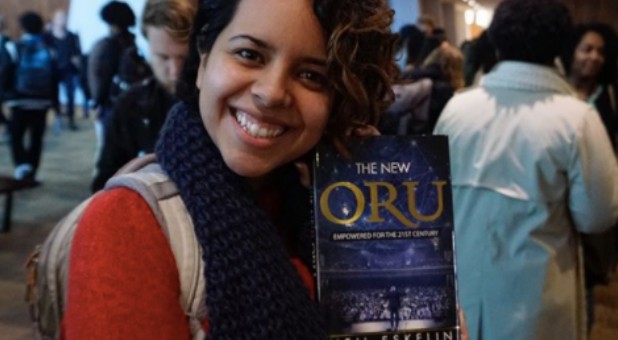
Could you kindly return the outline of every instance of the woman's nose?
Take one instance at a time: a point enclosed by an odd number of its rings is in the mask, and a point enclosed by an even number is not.
[[[291,95],[288,89],[287,77],[284,71],[276,67],[271,67],[263,70],[253,84],[251,91],[252,92],[252,96],[257,105],[265,107],[289,106],[291,102]]]

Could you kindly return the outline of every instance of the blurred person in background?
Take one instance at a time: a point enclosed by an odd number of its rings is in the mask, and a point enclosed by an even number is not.
[[[395,101],[387,110],[383,116],[380,125],[380,131],[385,134],[431,134],[440,114],[453,95],[464,86],[463,75],[463,55],[459,49],[447,43],[443,43],[440,47],[436,48],[426,59],[422,67],[402,73],[400,82],[393,86]]]
[[[568,80],[575,90],[577,97],[595,107],[601,118],[608,136],[616,152],[617,145],[618,119],[614,84],[617,77],[617,64],[618,52],[617,47],[618,39],[613,29],[608,25],[600,23],[581,24],[576,27],[562,57],[562,62],[566,72]],[[594,293],[594,286],[608,283],[611,270],[616,264],[618,252],[617,246],[618,234],[616,225],[602,234],[582,235],[582,244],[584,252],[585,276],[588,324],[588,330],[591,330],[595,319],[594,308],[595,304]]]
[[[504,0],[497,7],[487,33],[497,51],[499,62],[490,73],[481,78],[480,86],[454,96],[441,114],[434,132],[449,137],[454,203],[459,295],[467,320],[471,339],[512,340],[587,339],[586,311],[584,303],[583,264],[580,258],[579,233],[600,233],[611,227],[618,217],[618,166],[603,124],[593,107],[575,98],[573,90],[554,64],[562,51],[573,26],[567,7],[558,0]]]
[[[194,0],[148,0],[142,15],[142,33],[148,42],[151,66],[154,76],[134,86],[120,96],[115,103],[106,126],[104,142],[100,158],[96,164],[95,174],[91,189],[95,191],[99,190],[111,176],[127,162],[134,158],[153,152],[159,131],[167,116],[168,111],[176,101],[175,93],[177,81],[188,53],[188,42],[196,5]]]
[[[11,109],[10,128],[10,135],[11,153],[15,167],[15,178],[19,180],[27,180],[34,181],[40,162],[43,146],[43,138],[46,127],[47,112],[49,108],[57,107],[58,87],[57,67],[55,55],[51,47],[47,45],[43,35],[44,24],[41,16],[34,12],[26,12],[19,17],[19,22],[23,35],[16,45],[17,49],[17,56],[12,65],[13,83],[10,90],[4,89],[9,99],[6,104]],[[29,139],[28,143],[24,142],[27,135]]]
[[[75,130],[77,127],[75,123],[74,106],[75,91],[79,85],[79,81],[78,77],[81,64],[81,49],[78,36],[74,33],[67,30],[67,15],[65,10],[59,9],[54,12],[49,30],[44,34],[48,45],[52,46],[56,54],[59,81],[64,90],[67,99],[65,113],[57,112],[59,120],[61,115],[66,115],[68,120],[68,125],[71,130]]]
[[[420,15],[418,19],[417,18],[416,26],[423,32],[426,37],[432,36],[433,32],[436,27],[435,21],[434,20],[430,15],[425,14],[421,15]]]
[[[618,123],[615,89],[614,85],[617,79],[618,39],[613,29],[608,25],[600,23],[591,23],[576,26],[574,32],[562,57],[562,61],[570,84],[575,88],[577,97],[582,100],[587,102],[595,107],[600,115],[613,146],[617,147]]]
[[[490,41],[486,29],[475,39],[469,42],[469,44],[465,50],[462,48],[464,52],[464,82],[466,87],[478,84],[478,81],[481,76],[490,72],[497,62],[497,58],[495,49]]]
[[[440,47],[444,43],[448,43],[446,33],[444,29],[439,27],[433,27],[423,41],[422,45],[420,47],[417,57],[417,65],[425,65],[426,60],[433,51]]]
[[[402,27],[398,33],[397,50],[398,52],[397,57],[400,68],[404,71],[414,69],[418,59],[418,55],[422,46],[425,36],[424,32],[415,25],[409,24]]]
[[[95,157],[98,161],[104,141],[104,129],[112,106],[111,93],[114,77],[118,72],[123,52],[127,49],[135,46],[135,35],[129,31],[129,27],[134,26],[136,18],[134,13],[127,3],[116,1],[111,1],[101,8],[100,15],[103,21],[108,25],[109,35],[99,40],[93,47],[89,55],[87,64],[88,70],[87,77],[91,96],[96,110],[95,131],[97,138],[97,148]]]

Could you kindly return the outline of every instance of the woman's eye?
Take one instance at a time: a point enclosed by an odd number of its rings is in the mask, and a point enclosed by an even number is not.
[[[246,49],[242,49],[236,52],[236,54],[241,58],[250,61],[255,62],[259,62],[261,58],[259,54],[254,51]]]
[[[306,81],[311,86],[318,89],[322,89],[326,87],[327,81],[326,76],[318,72],[312,71],[302,71],[300,74],[300,78],[304,81]]]

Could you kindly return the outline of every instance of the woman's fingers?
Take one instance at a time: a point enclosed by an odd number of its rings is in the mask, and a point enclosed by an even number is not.
[[[298,172],[300,182],[304,187],[309,188],[311,187],[311,178],[310,174],[309,167],[306,162],[300,161],[294,162],[294,164]]]
[[[381,134],[380,133],[377,128],[371,125],[364,125],[360,126],[357,126],[349,128],[346,133],[347,136],[366,137],[374,136],[378,136]]]

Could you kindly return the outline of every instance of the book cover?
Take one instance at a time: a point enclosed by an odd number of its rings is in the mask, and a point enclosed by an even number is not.
[[[314,222],[316,227],[315,264],[319,303],[329,331],[330,339],[343,340],[459,340],[453,237],[453,218],[448,141],[445,136],[380,136],[367,138],[349,147],[350,157],[345,157],[330,144],[322,143],[318,146],[314,166]]]

